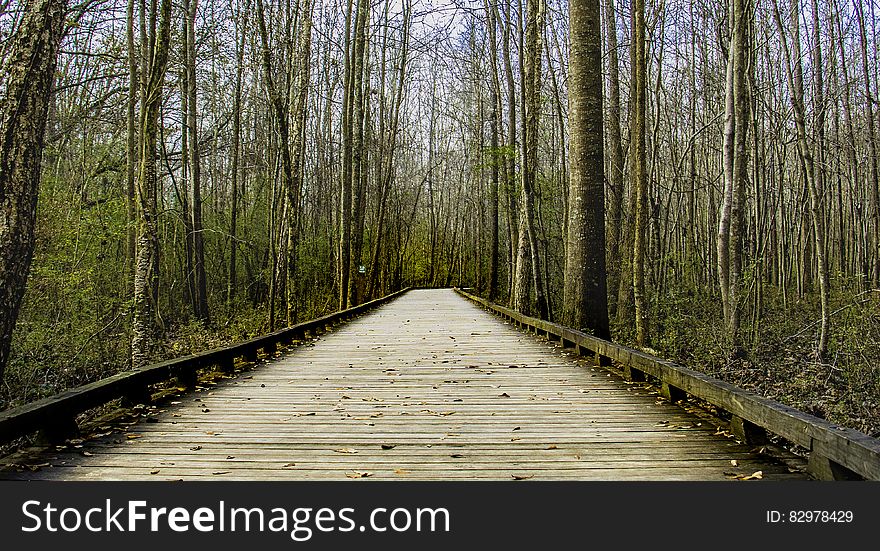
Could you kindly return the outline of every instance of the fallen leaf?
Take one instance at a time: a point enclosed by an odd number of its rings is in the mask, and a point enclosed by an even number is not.
[[[511,396],[507,393],[505,392],[501,394],[500,393],[499,397],[505,397],[509,398]]]
[[[293,463],[288,463],[284,465],[283,464],[282,468],[288,468],[293,467],[297,464]]]
[[[358,451],[352,448],[341,448],[339,449],[334,449],[333,451],[337,453],[346,454],[354,454],[358,453]]]
[[[730,463],[732,466],[737,467],[738,465],[738,464],[737,460],[731,460]]]
[[[512,431],[516,431],[521,430],[521,427],[518,426],[514,428],[513,427]]]
[[[382,444],[381,447],[381,449],[386,450],[390,450],[396,447],[396,445],[390,444]]]
[[[461,458],[466,457],[462,454],[456,453],[455,454],[451,454],[450,457],[455,458]]]
[[[86,457],[92,457],[94,454],[90,452],[86,451],[82,451],[81,454]]]
[[[136,434],[127,434],[126,437],[127,439],[131,440],[135,439],[142,438],[142,435]]]
[[[234,456],[229,455],[225,458],[228,460],[234,459],[236,457]]]
[[[557,449],[559,448],[555,445],[550,445],[546,448],[544,449],[548,450],[552,450]]]
[[[158,469],[150,471],[150,474],[153,475],[157,474],[161,471]]]
[[[364,478],[369,477],[373,475],[373,473],[369,472],[359,472],[355,471],[355,472],[346,473],[346,477],[354,479],[359,478]]]
[[[398,468],[393,471],[395,475],[396,474],[400,475],[404,474],[408,474],[410,472],[407,470],[402,468]]]
[[[511,475],[514,481],[515,480],[524,480],[529,479],[534,477],[534,475],[517,475],[513,474]]]
[[[737,477],[741,480],[759,480],[763,478],[763,474],[762,471],[757,471],[752,474],[747,476]]]
[[[211,473],[213,474],[211,475],[220,475],[229,474],[230,471],[216,471]]]
[[[200,445],[196,445],[198,446],[191,447],[190,450],[195,451],[201,450],[202,448],[202,446]]]

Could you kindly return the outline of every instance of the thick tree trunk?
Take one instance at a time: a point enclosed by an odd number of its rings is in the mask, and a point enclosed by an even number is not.
[[[570,156],[571,162],[564,280],[563,323],[604,339],[610,339],[606,283],[604,171],[603,114],[600,14],[598,0],[571,0],[570,10],[571,46],[569,64],[569,96]]]
[[[25,290],[35,243],[34,233],[40,182],[42,153],[50,98],[54,80],[58,52],[63,36],[67,2],[63,0],[31,0],[27,4],[9,54],[2,68],[5,81],[4,94],[0,99],[0,382],[2,382],[9,355],[12,336]]]

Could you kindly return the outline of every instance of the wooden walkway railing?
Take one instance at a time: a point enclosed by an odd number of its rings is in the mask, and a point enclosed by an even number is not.
[[[819,479],[857,479],[880,480],[880,441],[858,431],[837,425],[691,369],[632,348],[610,342],[558,324],[530,317],[457,288],[461,295],[523,328],[530,330],[549,339],[557,339],[565,346],[574,347],[579,353],[595,355],[600,363],[608,364],[611,359],[619,365],[630,380],[643,381],[649,376],[657,380],[665,397],[675,400],[691,395],[731,414],[731,431],[745,443],[760,443],[769,431],[809,451],[808,472]]]
[[[134,369],[21,406],[0,412],[0,444],[37,432],[44,443],[60,442],[77,434],[76,416],[85,411],[99,407],[117,398],[122,398],[132,404],[149,403],[150,386],[176,379],[179,385],[193,389],[198,379],[198,370],[214,366],[231,373],[235,359],[242,357],[250,361],[256,360],[260,350],[271,356],[279,344],[286,344],[324,330],[373,309],[405,293],[407,288],[381,298],[242,342]]]

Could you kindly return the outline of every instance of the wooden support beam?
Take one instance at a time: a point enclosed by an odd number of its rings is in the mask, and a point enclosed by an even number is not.
[[[50,446],[64,443],[65,441],[79,436],[79,428],[73,416],[66,416],[54,420],[54,422],[46,425],[38,432],[36,443],[40,446]]]
[[[767,442],[767,433],[765,429],[738,416],[732,415],[730,423],[730,430],[738,440],[750,445],[761,445]]]
[[[128,408],[133,407],[139,404],[149,405],[152,401],[152,394],[147,386],[143,386],[141,387],[136,387],[129,390],[122,396],[122,406]]]
[[[196,369],[182,369],[176,374],[175,379],[178,385],[184,388],[188,391],[193,389],[196,387],[198,380],[198,374]]]
[[[273,341],[268,341],[263,347],[264,354],[268,356],[274,355],[277,351],[277,342]]]
[[[219,364],[220,371],[226,374],[230,374],[234,372],[234,360],[235,360],[234,356],[230,355],[222,360]]]
[[[644,372],[630,365],[625,365],[623,368],[623,374],[624,378],[630,381],[635,382],[642,382],[646,381],[646,376]]]
[[[666,399],[674,403],[680,400],[687,400],[687,393],[682,390],[681,389],[669,384],[670,383],[662,382],[660,390],[660,394]]]
[[[864,480],[864,478],[851,470],[833,461],[817,452],[813,451],[809,455],[807,467],[807,472],[812,476],[820,480]]]

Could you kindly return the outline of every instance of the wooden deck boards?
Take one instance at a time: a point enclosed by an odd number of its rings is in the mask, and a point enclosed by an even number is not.
[[[535,479],[606,480],[729,480],[761,470],[764,480],[803,477],[718,433],[712,425],[636,385],[630,385],[602,369],[585,366],[554,345],[518,331],[448,290],[416,290],[262,367],[160,407],[153,419],[44,457],[37,472],[0,472],[1,478],[84,480],[168,480],[191,479],[257,480],[361,478],[371,480]]]

